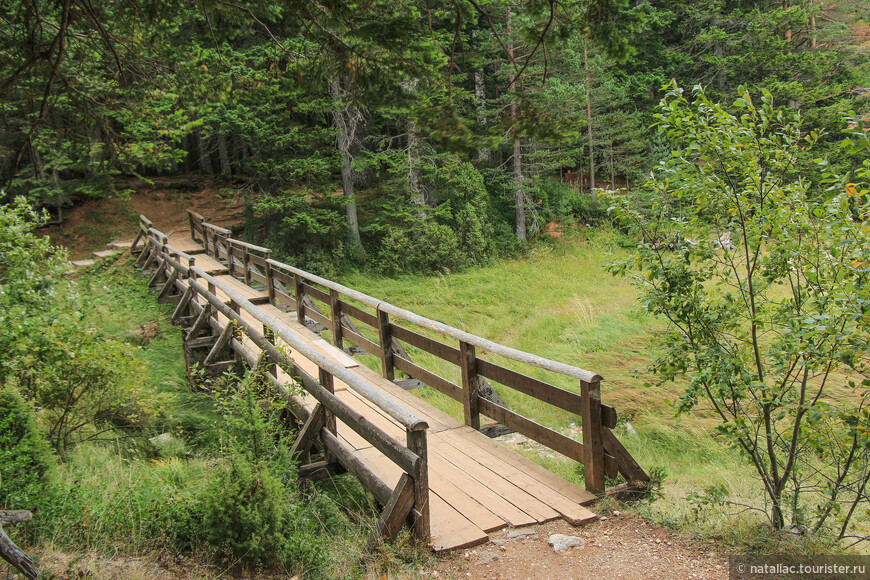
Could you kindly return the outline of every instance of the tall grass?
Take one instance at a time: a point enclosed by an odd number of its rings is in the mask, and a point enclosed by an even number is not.
[[[716,423],[711,411],[702,409],[690,416],[675,417],[675,405],[684,385],[648,386],[654,382],[647,370],[652,354],[652,335],[663,328],[662,322],[640,312],[635,289],[624,280],[615,278],[603,269],[603,264],[626,255],[617,232],[603,228],[553,246],[539,246],[523,259],[495,263],[485,267],[444,276],[403,276],[391,279],[357,272],[342,278],[344,284],[417,313],[506,345],[602,374],[602,401],[615,406],[620,418],[617,435],[645,470],[659,469],[668,474],[659,501],[636,509],[648,518],[697,534],[744,546],[755,542],[761,514],[734,504],[762,507],[762,495],[757,493],[752,469],[736,452],[715,439],[713,429]],[[578,438],[577,417],[497,385],[496,390],[509,407]],[[515,449],[553,471],[583,486],[582,466],[532,443],[517,444]],[[413,347],[409,352],[415,361],[455,382],[459,380],[457,368]],[[456,418],[462,419],[462,405],[429,387],[414,392]],[[526,367],[519,370],[576,392],[579,387],[563,377]],[[517,367],[509,361],[497,360],[499,364]],[[724,497],[733,503],[725,504],[715,501]],[[367,361],[375,368],[378,360]]]

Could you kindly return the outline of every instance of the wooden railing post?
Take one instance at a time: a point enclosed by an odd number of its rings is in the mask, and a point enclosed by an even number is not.
[[[271,251],[264,253],[265,265],[265,272],[267,291],[269,299],[269,303],[274,305],[276,301],[275,286],[272,267],[269,261],[271,258]]]
[[[243,255],[244,279],[246,284],[249,285],[251,284],[250,259],[249,250],[247,246],[243,246]]]
[[[394,378],[394,369],[392,343],[392,334],[390,328],[389,316],[387,312],[381,311],[378,307],[377,312],[379,339],[383,354],[381,358],[382,362],[382,373],[385,378],[392,381]]]
[[[228,263],[228,274],[231,276],[235,276],[234,252],[235,248],[231,241],[227,245]]]
[[[194,241],[198,241],[196,237],[195,224],[193,214],[188,211],[188,217],[190,233],[191,239]]]
[[[334,413],[324,406],[324,428],[335,436],[337,433],[337,422]],[[319,381],[324,388],[329,392],[334,394],[334,376],[321,368],[318,368]],[[331,452],[326,451],[324,455],[324,459],[327,464],[336,463],[336,458]]]
[[[333,343],[336,348],[343,349],[343,339],[341,321],[340,295],[338,291],[334,289],[330,289],[330,301],[333,338]]]
[[[584,464],[585,486],[588,491],[595,493],[604,493],[605,487],[604,449],[603,443],[601,413],[601,394],[599,381],[591,382],[581,381],[581,389],[582,405],[581,409],[582,427],[582,432],[585,460]]]
[[[475,429],[480,429],[478,382],[476,358],[476,353],[474,345],[461,341],[460,348],[461,375],[463,391],[463,402],[465,421],[466,425],[470,426]]]
[[[413,523],[413,530],[418,539],[428,545],[430,538],[430,520],[429,497],[428,470],[427,427],[423,426],[416,430],[406,429],[408,448],[416,454],[419,458],[414,475],[414,509],[420,515]]]
[[[305,316],[303,300],[304,298],[304,288],[302,279],[299,274],[294,274],[295,298],[296,302],[297,320],[300,324],[304,325],[305,320]]]

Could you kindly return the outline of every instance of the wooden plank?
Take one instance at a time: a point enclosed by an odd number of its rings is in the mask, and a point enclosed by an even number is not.
[[[457,447],[452,440],[443,436],[451,431],[445,431],[437,434],[430,434],[433,452],[439,459],[435,464],[440,466],[447,465],[450,470],[451,477],[457,485],[462,485],[469,495],[488,507],[513,525],[525,525],[545,522],[558,518],[560,514],[554,509],[531,493],[519,487],[507,476],[501,473],[501,467],[497,462],[491,461],[485,464],[477,456],[486,454]]]
[[[216,277],[216,279],[226,284],[245,298],[253,303],[268,301],[268,296],[264,293],[254,289],[233,277],[229,275],[221,275]],[[229,302],[229,298],[218,288],[216,294],[225,302]]]
[[[460,354],[459,350],[448,345],[425,336],[393,323],[392,326],[394,338],[398,339],[456,365],[460,365]]]
[[[515,527],[539,523],[539,519],[528,514],[512,503],[505,495],[517,495],[506,492],[499,493],[500,487],[491,487],[473,476],[480,476],[483,470],[479,468],[479,464],[474,463],[472,469],[475,473],[470,475],[459,465],[454,462],[456,454],[452,452],[453,448],[433,440],[430,450],[430,475],[439,474],[447,474],[451,485],[461,490],[467,495],[500,519]],[[488,529],[483,525],[477,524],[485,531],[492,531],[497,528]],[[440,483],[433,483],[433,487],[437,485],[440,489]],[[558,517],[554,512],[552,517]]]
[[[374,328],[377,328],[377,317],[374,315],[362,310],[354,305],[344,301],[341,301],[341,310],[343,314],[350,316]]]
[[[430,531],[431,535],[430,542],[431,547],[435,552],[440,551],[474,546],[487,542],[490,537],[481,529],[475,525],[432,490],[430,490],[430,502],[431,510]],[[366,449],[356,453],[357,457],[375,473],[390,485],[398,482],[400,473],[393,464],[374,449]]]
[[[624,475],[629,482],[634,481],[640,481],[645,482],[649,481],[649,476],[639,465],[614,434],[607,428],[601,430],[605,452],[615,457],[619,471]]]
[[[367,545],[367,550],[371,551],[383,540],[392,543],[396,538],[414,503],[414,495],[413,480],[406,474],[402,474],[398,483],[392,493],[379,519],[376,529],[373,533]]]
[[[585,503],[590,503],[596,499],[595,495],[587,492],[561,477],[550,472],[528,459],[517,454],[499,443],[468,427],[462,427],[436,434],[432,438],[439,438],[449,442],[461,452],[474,455],[483,464],[499,467],[512,477],[511,481],[525,489],[531,489],[541,501],[545,501],[550,507],[559,511],[558,503],[563,509]],[[576,514],[588,518],[593,512],[576,510]]]
[[[337,362],[338,362],[347,368],[354,368],[360,366],[360,363],[342,351],[338,349],[324,339],[319,337],[309,343],[320,349],[325,354]]]
[[[309,306],[304,309],[305,316],[321,324],[327,328],[327,329],[331,329],[331,325],[332,323],[331,319],[327,317],[318,311],[313,308]]]
[[[462,389],[453,383],[417,365],[400,356],[393,356],[393,363],[395,367],[405,372],[409,375],[420,380],[443,393],[458,401],[462,401]]]
[[[426,419],[430,426],[429,432],[455,428],[461,425],[455,418],[435,408],[420,398],[406,391],[392,382],[385,379],[376,372],[362,365],[355,369],[356,372],[407,408],[412,410]]]
[[[223,274],[228,273],[228,268],[224,265],[209,255],[204,254],[196,256],[196,266],[210,275]]]
[[[303,282],[302,286],[304,287],[304,294],[316,299],[325,304],[329,306],[330,300],[329,294],[319,289],[308,284]]]
[[[493,363],[478,358],[477,370],[479,374],[518,391],[577,415],[581,414],[582,397],[577,394]]]
[[[602,438],[601,411],[600,407],[601,401],[600,385],[599,381],[591,382],[581,381],[581,387],[584,404],[582,410],[582,424],[583,446],[586,456],[584,463],[584,472],[587,491],[595,493],[603,493],[605,489],[604,447]]]
[[[350,330],[345,327],[343,330],[343,338],[365,350],[369,353],[380,357],[382,353],[381,347],[377,344],[371,341],[359,334]]]
[[[538,442],[559,453],[576,461],[583,463],[586,457],[583,444],[562,434],[492,402],[481,398],[479,402],[480,412],[500,423]]]

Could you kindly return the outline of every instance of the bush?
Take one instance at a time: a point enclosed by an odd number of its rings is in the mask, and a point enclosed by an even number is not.
[[[288,506],[294,498],[263,462],[253,462],[240,454],[233,454],[216,470],[204,494],[202,507],[204,540],[222,557],[245,563],[274,564],[278,558],[278,549],[285,543],[283,532],[288,513]]]
[[[38,509],[47,504],[52,492],[50,486],[50,476],[56,465],[56,459],[43,433],[39,428],[33,412],[16,390],[8,386],[0,389],[0,509]]]

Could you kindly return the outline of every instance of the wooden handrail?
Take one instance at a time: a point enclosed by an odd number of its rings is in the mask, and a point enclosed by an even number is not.
[[[597,373],[522,351],[496,343],[440,322],[432,320],[337,283],[275,260],[271,259],[266,261],[274,268],[279,268],[338,292],[374,308],[412,323],[477,347],[502,357],[588,382],[602,381],[602,377]]]

